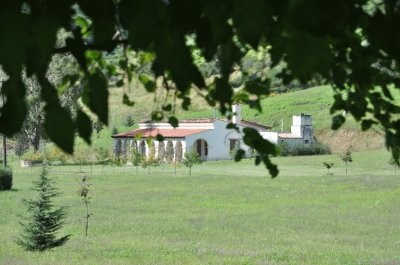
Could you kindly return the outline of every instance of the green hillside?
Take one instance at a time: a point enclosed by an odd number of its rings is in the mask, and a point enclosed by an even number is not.
[[[262,101],[263,112],[259,113],[246,106],[243,107],[242,114],[243,118],[249,120],[274,126],[272,130],[277,131],[281,130],[281,123],[283,122],[284,132],[290,130],[291,120],[292,115],[304,113],[312,115],[313,123],[317,140],[331,145],[333,150],[338,152],[350,145],[357,149],[365,149],[382,147],[383,143],[382,136],[375,131],[361,132],[360,127],[353,118],[349,116],[345,125],[339,131],[333,132],[330,129],[331,121],[330,108],[333,102],[333,90],[328,86],[321,86],[304,90],[300,90],[283,94],[274,95]],[[94,137],[94,142],[99,145],[112,146],[111,131],[113,127],[117,127],[119,132],[128,131],[136,127],[136,124],[132,128],[128,128],[125,124],[127,118],[130,114],[136,123],[140,120],[150,118],[151,111],[155,109],[157,105],[157,98],[141,89],[137,88],[128,91],[131,99],[135,101],[135,107],[129,107],[122,104],[122,94],[127,91],[120,88],[111,88],[110,107],[110,127]],[[192,96],[192,105],[190,111],[184,111],[179,108],[177,110],[177,116],[180,118],[204,118],[213,116],[214,110],[200,97]],[[216,117],[221,117],[219,113]]]

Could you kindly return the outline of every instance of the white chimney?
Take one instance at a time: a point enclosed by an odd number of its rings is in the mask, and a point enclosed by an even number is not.
[[[235,124],[240,125],[241,123],[242,118],[241,117],[241,108],[240,104],[236,104],[232,105],[232,123]]]

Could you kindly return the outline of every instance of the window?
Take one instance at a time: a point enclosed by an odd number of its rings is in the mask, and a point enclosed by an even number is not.
[[[229,140],[230,142],[230,151],[234,150],[234,149],[238,148],[238,139],[231,139]]]
[[[305,140],[305,144],[308,144],[309,142],[309,140]]]

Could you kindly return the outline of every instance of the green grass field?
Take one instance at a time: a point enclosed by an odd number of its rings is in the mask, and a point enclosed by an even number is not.
[[[91,209],[93,213],[87,239],[84,235],[84,206],[77,194],[80,180],[79,167],[52,167],[50,171],[63,195],[56,203],[68,206],[68,217],[62,232],[72,234],[71,239],[65,246],[41,253],[26,252],[13,242],[21,230],[19,222],[26,212],[22,200],[33,196],[32,181],[37,178],[40,168],[22,169],[14,161],[15,191],[0,192],[0,265],[27,264],[245,264],[279,265],[284,264],[364,264],[385,265],[400,264],[400,172],[394,172],[394,168],[388,165],[389,153],[383,150],[354,153],[354,161],[349,168],[349,176],[344,175],[344,166],[336,155],[312,157],[294,157],[274,158],[281,172],[278,178],[271,180],[264,168],[255,166],[249,160],[236,163],[229,161],[208,162],[193,168],[193,175],[189,178],[186,168],[179,167],[175,176],[173,167],[167,166],[149,171],[130,167],[120,168],[110,168],[95,167],[92,175],[88,166],[83,169],[91,176],[92,200]],[[333,175],[328,175],[321,163],[325,161],[334,162]]]

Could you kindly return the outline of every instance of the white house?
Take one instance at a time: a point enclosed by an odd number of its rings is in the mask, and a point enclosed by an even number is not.
[[[233,115],[232,121],[212,118],[190,119],[180,119],[178,128],[173,128],[169,123],[163,122],[156,123],[149,121],[144,121],[139,123],[139,128],[129,132],[113,135],[114,141],[114,148],[116,155],[127,155],[132,148],[136,148],[141,154],[148,156],[151,154],[163,160],[168,159],[176,161],[181,161],[184,156],[185,152],[192,149],[196,150],[203,160],[222,160],[231,159],[231,152],[239,146],[249,155],[249,148],[243,143],[241,133],[225,127],[231,122],[237,125],[241,131],[244,127],[250,127],[258,130],[263,137],[274,143],[285,141],[291,144],[308,144],[312,142],[313,137],[312,132],[311,117],[307,115],[294,116],[291,133],[284,133],[270,132],[271,127],[257,123],[244,120],[241,117],[241,109],[240,105],[234,105],[232,111]],[[164,137],[164,141],[157,141],[156,137],[158,134]],[[150,137],[153,141],[147,141]]]
[[[292,121],[291,132],[269,132],[271,131],[263,132],[259,132],[265,140],[266,139],[275,144],[284,143],[288,144],[289,146],[300,145],[305,145],[313,143],[314,139],[311,115],[306,115],[302,114],[300,115],[296,115],[292,117]]]

